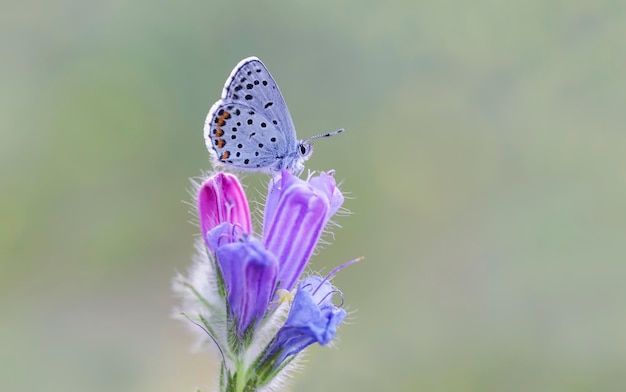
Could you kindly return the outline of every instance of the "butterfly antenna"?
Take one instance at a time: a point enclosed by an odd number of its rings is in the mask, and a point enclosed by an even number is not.
[[[344,130],[343,128],[335,131],[310,137],[304,140],[305,143],[315,139],[324,138],[336,135],[341,133],[345,131]]]

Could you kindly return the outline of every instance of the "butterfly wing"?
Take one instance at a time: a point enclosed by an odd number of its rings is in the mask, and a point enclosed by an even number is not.
[[[224,87],[221,98],[225,101],[241,102],[246,105],[252,107],[256,112],[260,112],[271,122],[275,122],[276,127],[283,133],[287,142],[291,145],[296,146],[296,136],[295,127],[284,99],[275,81],[263,63],[257,57],[250,57],[241,61],[235,68],[231,74]]]
[[[277,171],[283,168],[297,166],[298,155],[297,151],[298,147],[294,125],[283,97],[275,81],[263,63],[257,57],[250,57],[243,60],[234,68],[226,82],[220,99],[210,110],[205,123],[205,142],[216,163],[245,169]]]
[[[239,169],[274,171],[280,170],[287,155],[287,142],[283,134],[274,123],[251,107],[238,102],[228,102],[218,101],[211,110],[205,124],[205,136],[207,147],[213,158],[213,162],[219,165],[233,166]]]

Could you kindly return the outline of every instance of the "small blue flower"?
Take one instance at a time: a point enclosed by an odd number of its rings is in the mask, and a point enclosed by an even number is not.
[[[263,247],[260,241],[250,236],[244,236],[241,240],[220,246],[216,251],[218,264],[221,271],[228,298],[229,309],[237,327],[237,335],[241,338],[249,327],[253,324],[257,324],[263,317],[267,310],[275,290],[278,268],[278,263],[275,257]]]
[[[302,280],[293,301],[287,320],[277,333],[267,352],[265,359],[271,359],[275,368],[279,366],[288,358],[297,354],[310,345],[317,342],[321,345],[325,345],[332,341],[336,334],[338,325],[343,321],[346,316],[345,310],[333,304],[332,298],[335,293],[342,294],[334,288],[328,280],[315,276],[311,276]]]

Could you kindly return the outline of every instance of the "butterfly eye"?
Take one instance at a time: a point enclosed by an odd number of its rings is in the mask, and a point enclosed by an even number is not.
[[[305,158],[309,158],[307,157],[310,156],[312,152],[312,144],[308,143],[300,143],[298,146],[298,150],[301,156]]]

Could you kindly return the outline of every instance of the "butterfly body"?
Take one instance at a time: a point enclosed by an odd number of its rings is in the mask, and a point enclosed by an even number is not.
[[[312,144],[308,141],[297,140],[295,127],[284,100],[275,81],[263,63],[257,57],[250,57],[241,61],[233,70],[226,82],[220,99],[211,108],[206,119],[204,129],[205,142],[211,155],[214,166],[224,166],[244,170],[253,170],[274,173],[284,169],[297,174],[301,173],[304,167],[303,162],[312,154]]]

